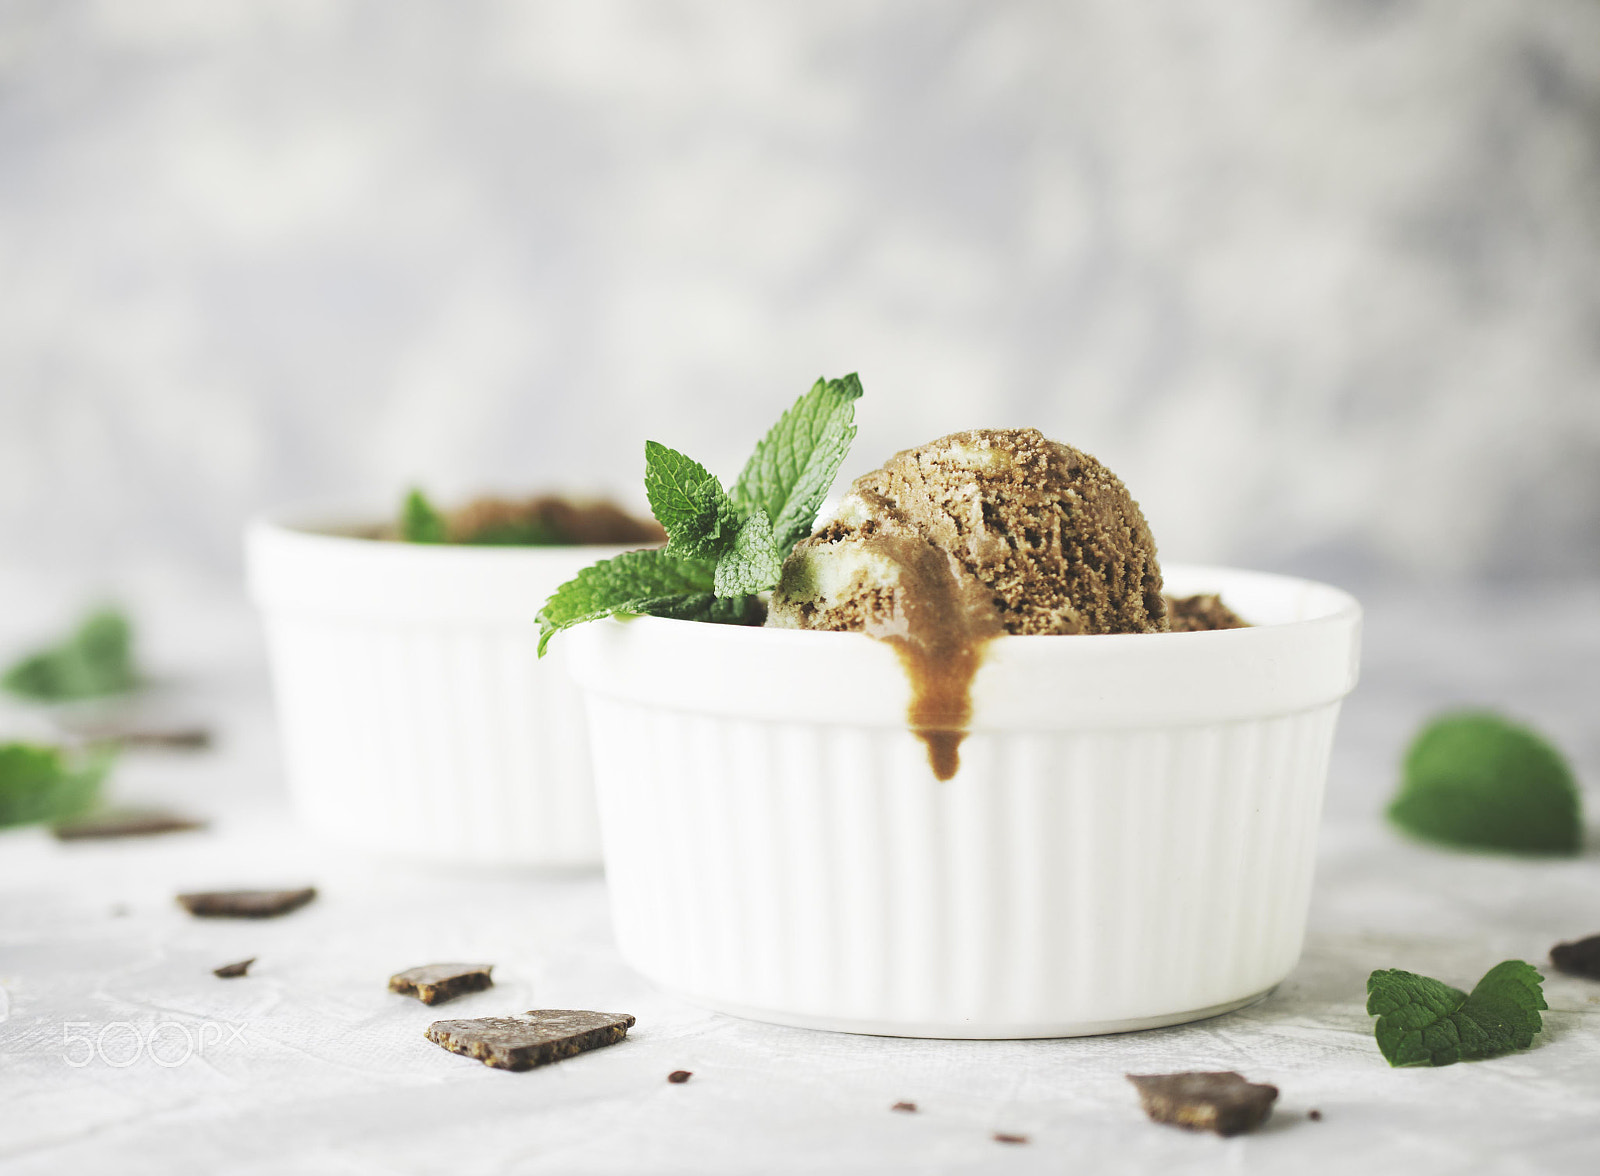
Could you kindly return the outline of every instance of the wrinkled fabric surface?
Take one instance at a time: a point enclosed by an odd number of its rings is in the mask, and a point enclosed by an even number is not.
[[[171,692],[168,703],[216,721],[223,739],[212,753],[130,753],[115,778],[119,798],[179,805],[212,819],[210,830],[112,843],[59,844],[37,829],[0,833],[0,1168],[11,1173],[419,1173],[432,1171],[603,1173],[1045,1173],[1592,1172],[1600,1137],[1600,984],[1545,971],[1550,1012],[1534,1049],[1510,1057],[1440,1069],[1391,1070],[1377,1053],[1364,1007],[1364,979],[1373,968],[1404,967],[1466,988],[1501,958],[1542,961],[1553,942],[1600,932],[1600,852],[1543,863],[1442,852],[1401,841],[1378,818],[1400,750],[1421,716],[1450,701],[1503,705],[1543,725],[1594,782],[1600,739],[1589,725],[1599,697],[1600,593],[1591,588],[1495,600],[1370,598],[1365,681],[1348,705],[1336,748],[1306,955],[1289,980],[1258,1006],[1191,1026],[1110,1037],[1028,1042],[940,1042],[858,1037],[767,1026],[702,1011],[645,985],[616,956],[597,874],[522,875],[418,869],[349,859],[302,840],[279,797],[269,709],[254,665]],[[431,1020],[508,1013],[539,1007],[631,1012],[639,1021],[623,1043],[526,1074],[497,1072],[424,1041]],[[1282,1088],[1276,1114],[1259,1133],[1226,1141],[1149,1124],[1124,1073],[1226,1068]],[[172,899],[184,889],[309,884],[320,888],[314,904],[278,920],[193,920]],[[434,1008],[386,991],[387,977],[405,967],[454,958],[494,962],[495,987]],[[248,977],[219,981],[211,968],[255,955]],[[995,1132],[1029,1136],[1027,1145],[996,1143]]]

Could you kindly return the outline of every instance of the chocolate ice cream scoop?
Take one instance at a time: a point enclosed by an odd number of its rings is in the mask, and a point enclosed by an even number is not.
[[[911,725],[927,743],[936,777],[949,780],[958,768],[958,746],[971,715],[970,686],[988,639],[1004,633],[1037,635],[1164,632],[1169,627],[1155,545],[1141,512],[1120,481],[1094,458],[1031,429],[961,432],[903,452],[855,482],[834,516],[789,555],[766,622],[777,627],[861,631],[894,645],[912,680]]]

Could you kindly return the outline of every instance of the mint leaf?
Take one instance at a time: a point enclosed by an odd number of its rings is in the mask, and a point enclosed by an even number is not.
[[[1533,731],[1489,712],[1461,712],[1437,717],[1424,728],[1406,753],[1400,789],[1387,814],[1403,830],[1420,838],[1452,846],[1533,854],[1574,854],[1581,848],[1582,826],[1579,794],[1571,771],[1558,751]]]
[[[686,597],[714,595],[714,574],[711,566],[701,561],[685,558],[661,548],[627,552],[582,569],[573,579],[561,585],[540,610],[537,618],[541,628],[539,653],[542,657],[553,634],[571,626],[620,613],[650,612]]]
[[[1542,975],[1525,961],[1507,960],[1495,966],[1481,979],[1470,995],[1436,980],[1400,970],[1377,970],[1369,976],[1367,1011],[1377,1017],[1375,1040],[1391,1066],[1431,1065],[1439,1066],[1492,1057],[1529,1047],[1542,1026],[1538,1010],[1548,1008],[1542,994]]]
[[[859,379],[854,373],[837,380],[820,380],[787,411],[759,443],[732,491],[732,500],[745,512],[766,511],[778,548],[785,552],[812,531],[817,513],[857,432],[853,423],[854,401],[863,394]]]
[[[714,588],[718,597],[731,597],[764,591],[777,586],[787,548],[779,549],[765,511],[759,509],[741,525],[730,548],[717,562],[714,575]]]
[[[447,542],[447,524],[444,515],[434,506],[420,489],[412,489],[405,499],[399,524],[399,534],[401,539],[408,542],[441,544]]]
[[[16,695],[40,701],[62,701],[127,692],[138,684],[131,653],[132,629],[125,615],[113,609],[105,609],[91,614],[70,637],[58,644],[32,654],[11,667],[0,680],[0,684]]]
[[[91,808],[98,798],[99,788],[113,757],[106,752],[80,757],[69,757],[58,748],[14,742],[0,745],[0,827],[66,819]]]
[[[668,533],[668,549],[674,553],[693,557],[717,559],[732,545],[740,524],[740,514],[723,489],[718,479],[698,463],[679,452],[653,441],[646,441],[645,492],[653,513]]]
[[[760,625],[765,619],[766,607],[756,595],[720,596],[702,593],[642,601],[639,607],[628,611],[640,614],[676,619],[735,625]]]

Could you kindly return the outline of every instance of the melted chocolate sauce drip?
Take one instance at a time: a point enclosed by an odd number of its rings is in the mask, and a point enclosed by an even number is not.
[[[893,620],[868,628],[868,634],[893,646],[907,675],[913,692],[908,712],[908,724],[926,745],[931,770],[939,781],[952,780],[959,768],[959,750],[972,716],[971,687],[988,642],[1006,631],[990,596],[980,585],[957,575],[948,556],[929,542],[910,536],[878,536],[868,541],[868,547],[895,561],[903,571],[902,591],[897,592]]]

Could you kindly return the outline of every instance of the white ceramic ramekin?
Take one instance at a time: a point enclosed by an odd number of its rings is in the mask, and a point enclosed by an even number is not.
[[[1067,1036],[1169,1025],[1233,1009],[1261,997],[1289,973],[1301,951],[1329,747],[1340,702],[1356,682],[1360,612],[1353,598],[1326,585],[1242,571],[1169,567],[1169,592],[1217,591],[1256,628],[1153,636],[1003,637],[991,645],[974,683],[974,716],[955,779],[935,780],[921,742],[906,728],[907,681],[892,648],[859,634],[738,628],[648,618],[590,625],[562,635],[587,701],[616,934],[624,956],[651,981],[714,1009],[785,1024],[891,1035],[990,1038]]]
[[[291,512],[257,519],[246,532],[250,593],[263,612],[292,800],[302,824],[327,841],[376,853],[442,863],[514,866],[598,866],[600,849],[581,700],[565,669],[563,647],[538,660],[536,614],[551,592],[583,567],[623,549],[603,547],[488,547],[410,544],[356,537],[363,519]]]

